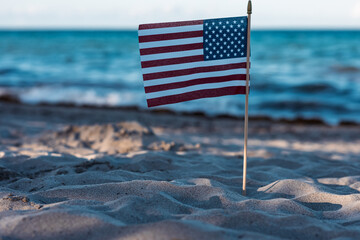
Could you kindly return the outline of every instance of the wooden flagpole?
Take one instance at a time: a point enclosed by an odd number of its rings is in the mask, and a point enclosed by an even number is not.
[[[247,151],[248,131],[248,106],[249,90],[249,86],[250,74],[249,76],[250,68],[250,44],[251,24],[252,4],[251,0],[249,0],[248,3],[248,9],[247,11],[248,15],[248,19],[247,40],[247,62],[246,69],[247,67],[246,74],[246,92],[245,113],[244,134],[244,143],[243,164],[243,185],[242,189],[243,191],[243,195],[246,196],[246,185],[247,165]]]

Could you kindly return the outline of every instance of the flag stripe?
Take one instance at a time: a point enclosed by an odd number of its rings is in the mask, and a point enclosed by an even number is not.
[[[204,78],[217,77],[229,75],[242,74],[246,74],[246,69],[242,69],[236,68],[238,69],[224,70],[226,71],[209,72],[193,74],[183,76],[166,78],[153,80],[145,81],[143,82],[145,87],[165,84],[177,82],[183,82],[185,81],[199,79]]]
[[[190,21],[172,22],[163,23],[147,24],[143,24],[139,26],[139,30],[150,29],[162,28],[175,27],[185,26],[192,25],[196,25],[203,24],[203,20],[198,20],[194,21]]]
[[[151,29],[139,30],[139,36],[143,36],[159,34],[165,34],[182,32],[193,31],[202,31],[203,29],[203,24],[199,24],[201,25],[193,25],[177,27],[171,27],[165,28]]]
[[[139,43],[140,50],[141,49],[158,47],[171,46],[181,45],[184,44],[203,43],[203,37],[195,37],[193,38],[179,39],[173,40],[159,41],[143,43]]]
[[[246,81],[235,80],[235,81],[222,82],[218,83],[214,83],[195,85],[186,87],[167,90],[157,92],[149,93],[146,94],[147,99],[150,99],[162,97],[172,95],[183,94],[181,93],[197,91],[203,89],[216,89],[224,87],[247,86],[246,85]]]
[[[142,64],[143,69],[142,70],[143,74],[146,74],[158,72],[162,72],[176,70],[189,68],[202,67],[220,65],[237,63],[241,63],[247,60],[244,58],[236,58],[217,60],[203,61],[203,57],[202,55],[200,56],[193,56],[194,58],[189,57],[189,61],[185,61],[188,59],[186,58],[181,58],[167,59],[147,62],[143,62],[144,64],[146,63],[145,68]]]
[[[199,55],[203,55],[204,52],[203,49],[196,49],[198,50],[193,50],[177,52],[173,53],[164,53],[156,54],[141,56],[141,61],[146,62],[144,61],[149,61],[163,59],[168,59],[182,57]]]
[[[177,58],[166,59],[158,60],[143,62],[141,63],[143,70],[143,74],[145,74],[157,72],[156,68],[157,69],[159,68],[163,68],[165,69],[164,72],[167,69],[162,66],[169,65],[180,64],[184,63],[199,62],[204,60],[204,59],[203,55],[195,55],[197,56],[192,56]],[[156,67],[159,66],[161,67]]]
[[[165,78],[174,77],[192,74],[197,73],[208,72],[212,72],[226,70],[240,68],[246,68],[246,63],[237,63],[233,64],[220,65],[214,66],[200,67],[189,69],[184,69],[165,72],[154,73],[148,74],[143,74],[143,77],[144,81],[157,79],[161,78]]]
[[[141,56],[146,55],[156,54],[165,53],[175,52],[192,50],[201,49],[203,49],[203,43],[196,43],[192,44],[178,45],[172,46],[158,47],[154,48],[140,49],[140,54]]]
[[[152,35],[144,36],[139,36],[139,42],[141,43],[157,41],[161,41],[179,39],[189,38],[198,37],[203,37],[203,32],[202,30],[200,31],[184,32],[165,34]]]
[[[145,87],[145,93],[149,93],[167,90],[171,89],[182,88],[195,85],[211,83],[223,82],[237,80],[246,80],[246,74],[236,74],[238,75],[234,75],[215,77],[203,78],[186,81],[181,82],[177,82],[160,85]]]
[[[176,103],[193,100],[204,98],[215,97],[223,96],[227,95],[246,94],[246,87],[242,86],[239,86],[235,87],[227,87],[215,89],[205,89],[192,92],[189,92],[181,94],[157,98],[147,100],[148,106],[149,107],[153,107],[163,105]]]

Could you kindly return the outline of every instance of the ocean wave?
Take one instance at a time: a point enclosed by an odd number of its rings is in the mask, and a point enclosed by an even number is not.
[[[335,65],[331,67],[332,70],[338,73],[359,73],[360,71],[360,67],[358,67],[350,65]]]

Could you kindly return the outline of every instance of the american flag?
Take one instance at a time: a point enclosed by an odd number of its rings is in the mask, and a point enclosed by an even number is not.
[[[240,94],[246,94],[246,67],[247,45],[247,17],[227,18],[177,22],[140,25],[138,30],[141,61],[145,91],[148,106],[151,107],[204,98]]]

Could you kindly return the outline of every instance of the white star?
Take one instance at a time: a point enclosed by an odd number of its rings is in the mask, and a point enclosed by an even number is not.
[[[239,30],[235,29],[234,31],[237,32]]]
[[[227,26],[223,26],[224,30],[226,27]]]
[[[240,49],[237,49],[238,52],[240,52]]]
[[[213,37],[211,36],[213,35],[209,35],[209,38]]]
[[[217,51],[217,54],[221,53],[219,52],[221,51]]]
[[[206,51],[210,50],[208,49],[210,48],[206,47]]]
[[[227,40],[230,41],[230,38],[228,36]]]
[[[209,31],[210,30],[213,28],[209,27]]]
[[[219,24],[221,25],[222,23],[220,20]]]
[[[244,31],[246,29],[242,28],[241,31]]]
[[[213,55],[214,58],[216,58],[216,55]]]
[[[214,45],[213,50],[216,50],[216,47]]]
[[[205,42],[208,42],[208,39],[206,39]]]
[[[218,31],[221,33],[222,33],[222,30]]]
[[[237,56],[237,53],[234,53],[234,56]]]
[[[209,59],[209,56],[206,56],[207,59]]]
[[[241,23],[244,23],[244,20],[241,20]]]
[[[212,43],[209,43],[209,46],[212,46]]]
[[[215,38],[211,40],[213,40],[214,43],[216,40]]]
[[[241,55],[243,56],[244,54],[242,51]]]
[[[224,45],[227,45],[227,42],[224,42]]]
[[[228,35],[224,34],[222,35],[225,37]]]
[[[230,55],[231,54],[227,54],[228,58]]]
[[[224,53],[228,52],[226,51],[228,50],[224,50]]]
[[[241,25],[239,24],[236,26],[240,28]]]
[[[234,36],[234,33],[231,33],[231,36]]]
[[[227,28],[227,32],[230,32],[229,28],[228,30]]]
[[[212,54],[214,52],[210,51],[209,53]]]
[[[223,54],[221,54],[220,57],[223,57]]]
[[[233,25],[230,25],[230,28],[233,28]]]
[[[242,37],[243,41],[245,38],[243,35]]]
[[[229,21],[226,21],[227,24],[229,24]]]
[[[205,23],[205,26],[208,26],[208,23]]]
[[[216,29],[218,29],[218,26],[216,26]]]
[[[244,44],[242,44],[241,46],[243,49],[244,45]]]
[[[239,46],[235,45],[234,47],[237,48]]]
[[[212,22],[212,25],[215,25],[215,22]]]
[[[232,52],[233,52],[233,49],[229,50]]]
[[[229,50],[230,46],[229,44],[227,48],[228,48]]]
[[[223,38],[220,38],[220,41],[223,41]]]
[[[236,21],[234,19],[233,23],[236,24]]]
[[[216,37],[219,37],[219,34],[216,34]]]
[[[223,49],[223,46],[220,46],[220,49]]]
[[[231,41],[231,44],[234,44],[234,41]]]
[[[215,32],[213,29],[212,33],[214,34]]]
[[[235,37],[234,39],[237,40],[239,38]]]
[[[216,45],[219,45],[221,43],[217,42]]]

